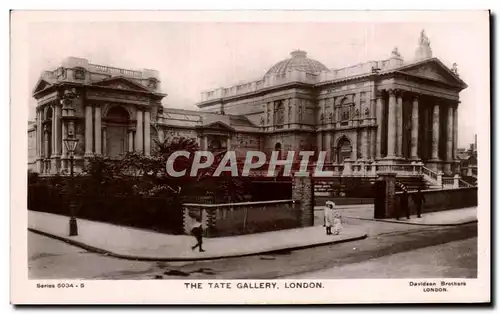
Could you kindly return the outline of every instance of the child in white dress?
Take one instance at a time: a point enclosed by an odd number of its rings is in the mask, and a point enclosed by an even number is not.
[[[333,211],[333,233],[334,235],[338,235],[340,232],[342,228],[342,214],[340,210],[341,209],[336,208],[335,205],[334,205],[332,209]]]

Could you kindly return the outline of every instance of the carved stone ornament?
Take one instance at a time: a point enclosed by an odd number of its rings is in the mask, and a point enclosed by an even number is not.
[[[112,98],[128,100],[137,101],[147,101],[149,100],[147,96],[129,94],[117,93],[102,91],[93,91],[89,92],[89,97],[95,97]]]
[[[264,117],[261,117],[260,122],[261,127],[263,124],[264,126]]]

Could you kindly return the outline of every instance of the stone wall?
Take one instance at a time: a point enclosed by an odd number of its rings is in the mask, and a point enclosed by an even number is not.
[[[184,210],[184,233],[189,234],[196,219],[201,220],[204,231],[206,237],[215,237],[239,235],[301,227],[302,226],[300,204],[293,200],[280,200],[276,201],[250,202],[238,203],[216,204],[183,204]]]
[[[433,212],[477,206],[477,187],[468,187],[470,188],[447,189],[425,190],[422,191],[425,201],[422,207],[422,213],[426,213]],[[408,200],[410,212],[412,215],[416,214],[416,207],[412,197],[418,192],[408,192]],[[395,192],[395,205],[398,210],[400,206],[400,199],[402,192]],[[404,216],[404,213],[400,214]]]

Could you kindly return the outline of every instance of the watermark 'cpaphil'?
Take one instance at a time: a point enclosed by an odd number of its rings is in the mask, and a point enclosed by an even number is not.
[[[248,151],[244,159],[238,159],[236,155],[235,151],[228,151],[223,154],[222,158],[216,159],[213,153],[209,151],[196,151],[192,157],[191,152],[185,151],[176,151],[169,156],[166,165],[166,170],[168,175],[174,177],[181,177],[186,176],[197,177],[200,171],[216,166],[215,171],[211,172],[211,175],[217,177],[224,173],[229,172],[233,177],[242,176],[244,177],[249,176],[254,172],[259,172],[262,176],[274,177],[278,174],[282,176],[304,176],[325,177],[334,176],[333,171],[329,171],[324,169],[327,152],[321,150],[318,154],[314,151],[288,151],[284,159],[281,151],[273,151],[270,156],[260,151]],[[176,161],[179,158],[184,158],[190,161],[187,163],[183,163],[183,169],[176,169]]]

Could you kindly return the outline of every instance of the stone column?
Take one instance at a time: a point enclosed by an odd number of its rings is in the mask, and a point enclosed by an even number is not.
[[[53,122],[55,125],[55,140],[54,144],[55,150],[55,156],[61,156],[61,152],[62,138],[61,133],[62,129],[61,124],[61,105],[56,103],[55,108],[55,119]]]
[[[226,148],[228,151],[231,149],[231,135],[229,135],[227,139]]]
[[[411,128],[411,160],[418,160],[418,146],[419,118],[419,108],[418,97],[414,97],[412,104]]]
[[[377,131],[376,144],[376,158],[382,158],[382,153],[381,155],[383,133],[384,117],[384,106],[382,94],[378,94],[380,95],[377,95],[376,104],[376,115]]]
[[[270,102],[268,103],[269,117],[269,126],[272,131],[274,128],[274,102]]]
[[[445,172],[450,173],[451,171],[451,164],[453,160],[453,123],[454,118],[453,113],[453,107],[454,106],[450,105],[448,106],[447,123],[446,148],[446,157]]]
[[[367,128],[359,130],[361,131],[361,143],[362,159],[367,160],[369,159],[369,148],[368,141],[369,129]]]
[[[457,150],[458,140],[458,105],[455,105],[453,109],[453,150],[452,154],[453,156],[453,160],[456,160],[457,158],[456,154]]]
[[[36,123],[37,127],[36,140],[36,146],[37,148],[36,155],[38,159],[42,154],[42,145],[41,147],[42,141],[41,142],[42,136],[42,131],[43,133],[42,126],[42,118],[41,111],[37,109],[36,112]]]
[[[292,109],[291,107],[292,112],[291,117],[292,115],[292,123],[295,124],[297,123],[297,118],[298,104],[298,100],[296,99],[291,99],[292,103]]]
[[[131,127],[128,131],[128,152],[133,152],[134,150],[134,131]]]
[[[93,141],[92,142],[93,135],[92,126],[93,128],[92,112],[92,108],[91,106],[87,104],[85,108],[85,156],[89,156],[93,154],[92,153]]]
[[[432,152],[431,159],[436,161],[439,160],[439,153],[438,155],[439,149],[439,105],[434,103],[433,110],[432,132]]]
[[[95,125],[94,135],[95,133],[95,152],[98,156],[102,154],[102,137],[101,132],[102,128],[101,119],[101,109],[100,105],[96,105],[95,108],[94,117]]]
[[[135,151],[139,152],[143,152],[143,113],[141,110],[137,110],[136,117],[136,125],[135,144]]]
[[[316,133],[317,137],[317,150],[318,152],[322,151],[323,147],[322,148],[323,144],[323,138],[322,131],[319,131]]]
[[[207,135],[204,135],[203,138],[203,150],[206,150],[204,151],[208,150],[208,139]]]
[[[37,116],[36,120],[37,126],[36,132],[37,152],[36,156],[37,156],[36,160],[37,159],[36,163],[37,167],[37,172],[40,173],[42,172],[42,161],[41,161],[43,154],[43,144],[42,140],[43,136],[42,119],[42,112],[41,110],[37,110]]]
[[[67,122],[63,123],[62,124],[62,136],[63,140],[68,137],[67,128]],[[62,158],[68,158],[68,154],[67,150],[66,145],[65,146],[63,142],[62,149]]]
[[[46,123],[44,126],[44,134],[43,138],[44,144],[44,158],[48,158],[50,157],[49,142],[50,144],[49,135],[49,131]]]
[[[52,105],[52,112],[51,131],[51,157],[54,157],[56,154],[56,144],[55,146],[56,138],[56,119],[57,121],[56,112],[56,105]]]
[[[284,125],[288,127],[288,128],[290,127],[289,114],[289,99],[285,99],[283,102],[284,110]]]
[[[103,126],[102,129],[102,154],[106,156],[107,154],[107,132],[106,127]]]
[[[396,137],[397,135],[396,130],[397,126],[396,122],[396,99],[394,90],[389,90],[388,116],[387,149],[387,158],[395,158],[396,154]]]
[[[326,152],[325,162],[330,162],[333,160],[332,151],[332,136],[331,131],[326,131],[325,136],[325,147],[323,147],[323,151],[324,149],[327,153]]]
[[[376,129],[372,128],[371,127],[370,134],[370,158],[371,160],[375,160],[376,156],[375,157],[376,151],[376,147],[377,141],[376,136],[377,138]],[[372,121],[374,121],[373,119]]]
[[[144,145],[145,155],[150,155],[151,149],[150,129],[151,125],[150,124],[150,113],[149,111],[145,111],[144,114]]]
[[[400,91],[397,97],[396,114],[397,132],[396,130],[397,136],[397,148],[396,155],[401,158],[403,154],[402,150],[403,146],[403,118],[404,120],[403,111],[403,93],[404,92]]]
[[[310,177],[300,177],[294,176],[292,179],[292,199],[296,201],[294,205],[299,207],[300,211],[300,221],[302,227],[310,226],[314,226],[314,186]]]

